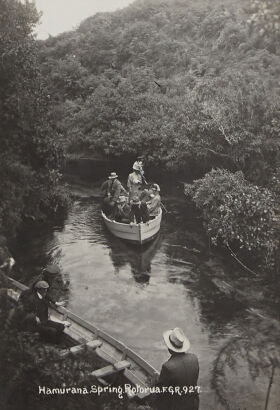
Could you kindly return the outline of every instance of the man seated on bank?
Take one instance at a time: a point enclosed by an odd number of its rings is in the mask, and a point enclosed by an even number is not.
[[[70,323],[66,321],[60,322],[49,320],[49,303],[46,297],[49,287],[48,283],[45,281],[39,281],[34,284],[33,288],[23,291],[19,299],[19,309],[21,310],[23,319],[22,326],[24,330],[39,332],[40,336],[47,342],[56,343],[60,342],[65,327],[69,327]]]
[[[113,212],[113,219],[117,222],[123,223],[127,223],[129,224],[131,220],[131,207],[128,203],[127,198],[124,196],[120,196],[117,201],[116,205]]]
[[[46,297],[47,300],[51,302],[57,306],[64,306],[66,302],[64,301],[57,301],[60,297],[63,291],[67,290],[67,283],[62,280],[61,273],[59,266],[55,264],[48,264],[42,271],[42,272],[30,281],[29,286],[32,289],[36,283],[40,281],[44,281],[48,283],[49,287]]]
[[[103,196],[103,200],[102,209],[104,213],[108,216],[112,213],[117,200],[121,194],[128,194],[127,192],[118,179],[118,174],[117,176],[116,172],[111,172],[111,173],[106,181],[102,184],[101,188],[101,192]]]
[[[153,184],[151,187],[152,194],[151,192],[150,196],[150,200],[148,202],[147,200],[148,211],[150,219],[152,219],[158,215],[160,211],[161,205],[161,198],[159,192],[160,192],[160,188],[158,184]]]
[[[139,197],[135,196],[132,200],[131,205],[131,218],[130,216],[131,223],[136,222],[137,224],[142,222],[144,223],[148,221],[149,220],[149,216],[147,204],[145,202],[141,201]]]
[[[173,387],[173,393],[177,387],[181,390],[182,394],[174,394],[167,392],[160,395],[157,399],[157,409],[164,410],[170,410],[174,409],[179,410],[198,410],[199,406],[199,398],[198,394],[199,390],[197,384],[199,372],[199,363],[196,355],[191,353],[187,353],[190,347],[190,343],[188,339],[180,328],[174,328],[176,329],[166,331],[162,334],[166,345],[171,356],[163,365],[156,386],[162,387]]]

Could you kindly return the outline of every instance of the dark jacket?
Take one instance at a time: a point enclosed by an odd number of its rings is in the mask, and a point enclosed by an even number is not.
[[[106,198],[110,198],[111,200],[116,202],[119,197],[121,194],[121,193],[125,191],[121,183],[118,179],[109,179],[103,183],[101,187],[101,192],[105,199]]]
[[[63,291],[67,290],[67,289],[64,283],[60,274],[52,278],[47,274],[44,273],[44,272],[38,275],[29,282],[28,285],[30,288],[34,288],[35,284],[39,281],[45,281],[48,283],[49,287],[46,297],[46,299],[54,304],[55,304],[55,302],[59,300],[62,295]]]
[[[160,387],[178,387],[186,389],[187,386],[190,391],[190,386],[197,386],[199,371],[199,366],[197,357],[193,354],[189,353],[181,353],[179,354],[172,354],[169,360],[163,364],[157,385]],[[197,390],[194,389],[194,393],[187,394],[183,393],[181,396],[177,394],[166,393],[159,397],[158,404],[158,409],[179,410],[197,410],[199,405]]]
[[[131,207],[129,206],[130,205],[126,203],[122,206],[118,205],[114,208],[113,217],[113,219],[118,222],[122,222],[124,221],[126,223],[130,222],[131,216]]]
[[[133,223],[134,221],[134,217],[137,224],[142,222],[146,223],[149,219],[149,217],[147,205],[145,202],[141,202],[140,204],[132,204],[131,207],[131,214],[130,219]]]
[[[41,322],[46,322],[48,319],[48,300],[45,298],[40,299],[35,289],[27,289],[21,293],[19,300],[19,304],[22,306],[23,310],[26,314],[33,314],[39,318]]]

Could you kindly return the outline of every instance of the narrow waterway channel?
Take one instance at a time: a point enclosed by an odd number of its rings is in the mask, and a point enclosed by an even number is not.
[[[160,234],[154,241],[143,248],[130,246],[110,234],[102,223],[99,200],[91,195],[91,191],[84,188],[78,192],[65,222],[60,226],[37,228],[22,233],[14,247],[16,259],[22,268],[22,279],[26,284],[45,263],[58,263],[62,271],[63,278],[70,288],[62,295],[62,299],[67,299],[67,307],[75,313],[105,330],[132,348],[159,369],[169,355],[161,338],[164,330],[178,326],[184,329],[191,343],[191,351],[198,356],[200,364],[199,384],[201,389],[200,409],[211,410],[226,409],[264,409],[271,376],[270,362],[263,368],[260,354],[274,343],[268,338],[260,341],[261,348],[256,341],[257,328],[263,321],[262,315],[254,314],[239,291],[237,299],[228,288],[241,274],[243,283],[251,281],[245,273],[222,262],[214,252],[209,252],[209,244],[198,222],[188,210],[183,198],[169,195],[167,186],[164,193],[167,198],[166,203],[169,213],[164,215]],[[277,387],[279,383],[279,369],[276,369],[268,399],[268,409],[275,410],[280,407],[280,399]],[[219,395],[227,401],[230,407],[217,401]]]

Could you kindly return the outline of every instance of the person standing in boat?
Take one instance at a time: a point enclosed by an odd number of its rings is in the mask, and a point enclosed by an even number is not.
[[[199,373],[199,363],[196,355],[189,353],[190,343],[188,339],[180,328],[175,328],[175,329],[164,332],[163,337],[166,345],[171,356],[163,365],[156,386],[163,388],[167,388],[167,392],[161,394],[157,399],[156,403],[159,410],[198,410],[199,404],[198,388],[197,384]],[[181,394],[177,393],[176,392],[175,388],[180,389]]]
[[[150,200],[147,202],[149,217],[152,219],[158,215],[160,211],[161,205],[161,198],[159,192],[160,192],[160,188],[158,184],[154,184],[151,186],[151,190],[152,192],[150,196]]]
[[[144,168],[143,161],[144,157],[142,156],[138,156],[136,160],[133,165],[133,170],[134,168],[134,166],[141,171],[140,172],[140,173],[144,180],[144,170],[143,166]]]
[[[143,175],[141,174],[143,170],[141,166],[137,160],[133,165],[133,172],[129,174],[128,178],[127,185],[129,192],[129,197],[130,201],[133,197],[138,196],[138,198],[141,194],[142,187],[143,183]]]
[[[111,173],[106,181],[102,184],[101,188],[101,192],[103,196],[103,202],[102,209],[104,213],[108,216],[109,215],[113,212],[114,207],[119,197],[122,193],[127,193],[118,179],[118,175],[114,172],[111,172]]]
[[[144,223],[148,221],[149,220],[149,216],[148,211],[147,204],[139,199],[140,198],[136,196],[132,199],[131,208],[131,223],[136,222],[137,224],[142,222]]]

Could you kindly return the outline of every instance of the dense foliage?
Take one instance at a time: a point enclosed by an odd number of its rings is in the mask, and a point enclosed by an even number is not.
[[[185,193],[191,196],[197,207],[201,210],[208,234],[214,244],[221,243],[228,246],[233,244],[235,249],[245,251],[246,256],[251,256],[255,255],[255,259],[265,268],[278,269],[277,262],[280,248],[279,233],[276,228],[279,223],[276,212],[277,196],[274,192],[266,188],[259,187],[246,181],[242,172],[233,173],[223,170],[213,170],[202,179],[197,180],[191,185],[185,184]]]
[[[170,170],[196,170],[199,175],[215,166],[226,166],[234,170],[243,170],[252,180],[265,183],[279,159],[279,85],[280,63],[277,36],[277,24],[273,26],[276,31],[271,37],[260,28],[265,26],[260,6],[248,0],[244,2],[214,1],[201,0],[197,2],[185,0],[164,1],[147,0],[135,2],[126,9],[112,13],[99,14],[84,21],[77,30],[47,40],[42,47],[41,56],[45,74],[50,79],[49,92],[57,102],[52,111],[61,132],[63,142],[70,152],[90,153],[94,155],[118,156],[144,153],[149,163],[165,166]]]
[[[66,205],[58,187],[59,169],[62,159],[62,153],[55,140],[56,132],[47,116],[49,102],[45,89],[44,80],[40,73],[40,67],[38,63],[38,47],[31,33],[38,21],[39,17],[33,3],[14,0],[0,0],[0,148],[0,229],[8,238],[12,236],[24,217],[43,218],[50,212],[62,205]]]

